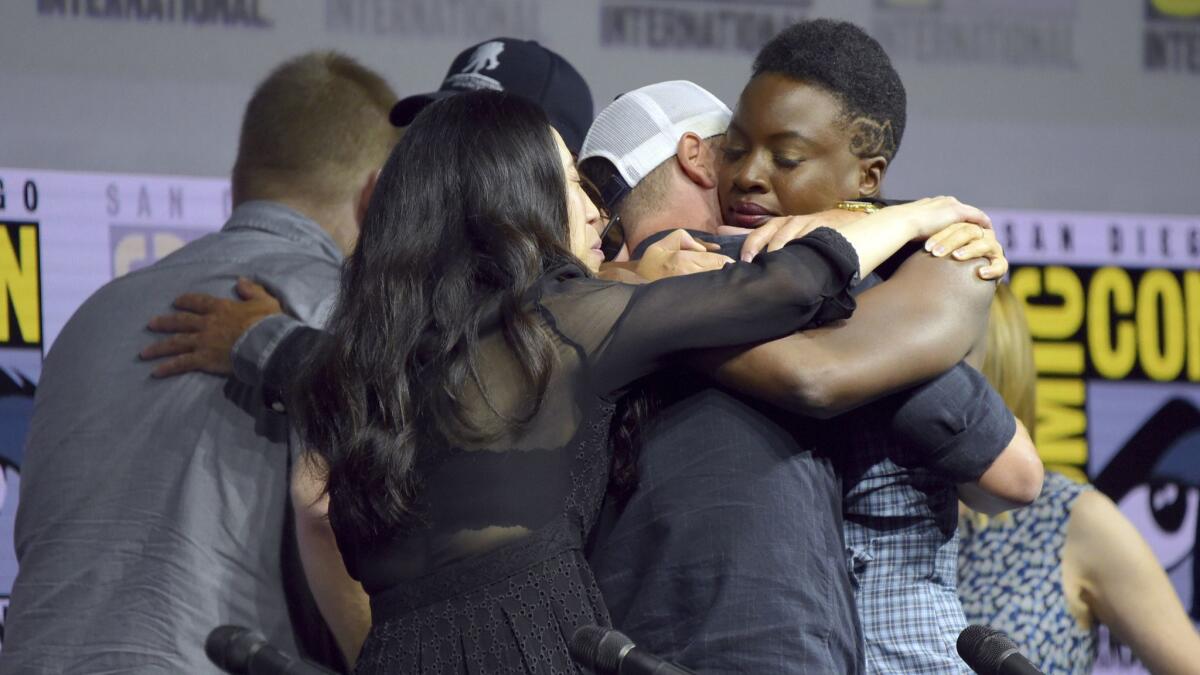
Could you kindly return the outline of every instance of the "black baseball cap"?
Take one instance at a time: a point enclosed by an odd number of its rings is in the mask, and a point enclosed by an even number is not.
[[[541,107],[570,150],[577,155],[593,118],[593,104],[590,89],[580,73],[561,56],[533,41],[502,37],[488,40],[466,49],[455,58],[438,91],[404,98],[395,104],[390,114],[391,123],[401,127],[409,125],[420,111],[432,101],[466,91],[486,89],[504,91],[530,99]]]

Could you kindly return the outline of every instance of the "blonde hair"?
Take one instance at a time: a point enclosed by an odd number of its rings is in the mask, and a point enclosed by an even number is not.
[[[381,167],[400,136],[387,117],[397,97],[385,80],[350,57],[331,51],[305,53],[280,65],[258,86],[246,108],[242,124],[237,158],[233,171],[234,204],[255,199],[278,199],[292,194],[329,203],[355,197],[369,173]]]
[[[1007,283],[1001,282],[997,287],[995,298],[991,305],[986,344],[986,352],[982,368],[982,372],[1006,403],[1015,416],[1025,425],[1031,436],[1035,436],[1036,422],[1036,372],[1031,335],[1021,302],[1016,297]]]

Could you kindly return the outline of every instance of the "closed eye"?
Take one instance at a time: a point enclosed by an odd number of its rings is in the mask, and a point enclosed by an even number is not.
[[[801,163],[805,161],[803,158],[796,158],[782,157],[777,155],[773,158],[775,163],[779,168],[789,169],[798,167]]]

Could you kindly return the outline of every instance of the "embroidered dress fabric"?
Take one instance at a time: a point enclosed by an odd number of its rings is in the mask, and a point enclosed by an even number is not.
[[[858,266],[853,248],[834,231],[821,229],[777,252],[716,271],[634,286],[589,278],[571,264],[548,273],[533,291],[529,307],[554,340],[558,359],[540,408],[528,422],[486,443],[460,442],[451,447],[419,447],[416,472],[421,486],[417,504],[423,523],[381,539],[369,539],[339,523],[335,505],[330,518],[349,569],[371,596],[373,625],[358,661],[359,673],[576,673],[566,646],[577,625],[609,623],[608,614],[580,549],[596,519],[606,489],[610,459],[608,432],[615,398],[633,382],[667,364],[683,351],[756,342],[850,315],[855,303],[846,290]],[[480,332],[482,390],[466,393],[466,408],[475,414],[490,408],[516,418],[531,408],[518,366],[498,327]]]
[[[962,537],[959,555],[959,591],[967,621],[992,626],[1007,633],[1021,648],[1026,657],[1043,672],[1069,675],[1090,673],[1098,654],[1098,631],[1096,626],[1083,627],[1069,610],[1062,580],[1062,555],[1071,508],[1081,494],[1094,488],[1076,483],[1060,474],[1047,471],[1041,494],[1033,504],[990,520],[985,527],[968,517],[961,518],[959,527]]]

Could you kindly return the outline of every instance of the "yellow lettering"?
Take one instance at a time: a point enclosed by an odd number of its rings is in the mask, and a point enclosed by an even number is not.
[[[1150,270],[1144,274],[1139,284],[1137,302],[1137,323],[1138,345],[1143,370],[1150,379],[1161,381],[1173,381],[1180,373],[1184,365],[1185,353],[1183,296],[1176,277],[1168,270]],[[1162,304],[1160,314],[1159,300]]]
[[[1042,269],[1028,267],[1017,270],[1012,276],[1011,287],[1015,295],[1023,302],[1032,335],[1035,339],[1065,339],[1074,336],[1082,324],[1085,305],[1082,284],[1074,271],[1064,267],[1049,267]],[[1030,304],[1029,299],[1043,296],[1059,299],[1058,304]]]
[[[24,342],[36,344],[40,342],[40,310],[39,305],[37,231],[35,225],[23,225],[18,228],[18,246],[14,248],[10,235],[12,229],[0,226],[0,343],[9,343],[12,338],[9,305],[11,301],[19,332]]]
[[[133,265],[146,259],[148,254],[146,240],[142,235],[130,235],[124,237],[119,241],[114,250],[114,278],[125,275],[132,269]]]
[[[1038,414],[1035,443],[1044,462],[1051,464],[1083,465],[1087,460],[1086,418],[1083,408],[1086,392],[1084,381],[1075,379],[1040,379],[1036,386]]]
[[[1134,310],[1134,295],[1133,284],[1127,271],[1113,267],[1104,267],[1093,273],[1088,296],[1088,347],[1094,367],[1101,376],[1108,379],[1122,379],[1130,373],[1136,361],[1137,351],[1135,328],[1131,319],[1125,318],[1117,319],[1115,341],[1112,336],[1112,316],[1131,317]]]
[[[1162,14],[1175,17],[1186,18],[1200,16],[1200,0],[1152,0],[1152,3],[1156,10]]]
[[[1185,328],[1188,356],[1188,379],[1194,382],[1200,382],[1200,272],[1192,270],[1184,273],[1184,281],[1186,308],[1185,314],[1187,321]]]
[[[1059,343],[1038,342],[1034,343],[1034,357],[1036,372],[1040,374],[1069,375],[1078,375],[1084,372],[1085,368],[1084,351],[1082,344],[1071,342]]]

